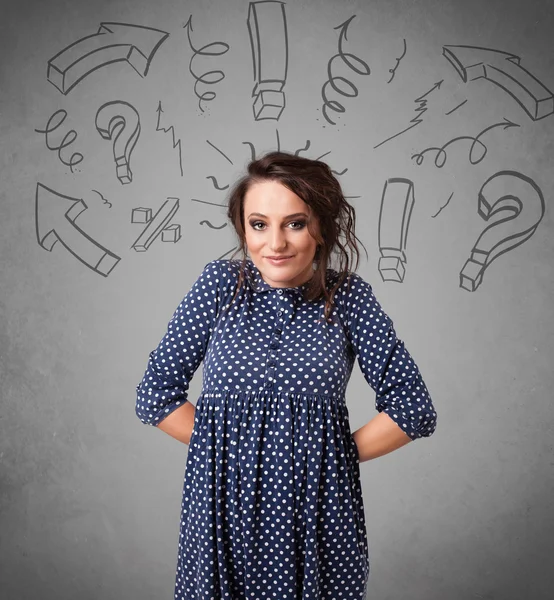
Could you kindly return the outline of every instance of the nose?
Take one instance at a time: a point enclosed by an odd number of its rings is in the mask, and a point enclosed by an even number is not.
[[[286,234],[278,227],[274,228],[270,236],[269,243],[269,247],[272,252],[279,253],[285,249],[287,245]]]

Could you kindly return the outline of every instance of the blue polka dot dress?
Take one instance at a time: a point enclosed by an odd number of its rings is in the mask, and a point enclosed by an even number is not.
[[[364,600],[370,571],[358,452],[350,428],[345,393],[355,359],[376,396],[376,409],[387,413],[411,439],[432,435],[437,416],[421,374],[372,292],[372,287],[354,272],[336,291],[330,323],[323,320],[324,300],[309,302],[304,298],[305,285],[278,289],[267,284],[252,261],[246,261],[244,282],[232,302],[241,265],[239,260],[218,259],[210,261],[176,310],[158,347],[150,353],[147,369],[137,389],[136,414],[144,424],[155,425],[188,400],[187,391],[193,375],[203,360],[202,391],[196,403],[195,421],[185,467],[174,597],[178,600]],[[337,282],[338,272],[327,269],[329,285]]]

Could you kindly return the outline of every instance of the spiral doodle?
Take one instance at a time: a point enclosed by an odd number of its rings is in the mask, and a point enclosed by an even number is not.
[[[190,34],[193,30],[192,25],[192,14],[183,28],[187,28],[187,36],[190,47],[194,53],[189,62],[189,71],[195,80],[194,89],[195,94],[199,99],[198,104],[200,111],[205,112],[201,102],[206,102],[214,100],[217,94],[213,91],[209,90],[199,94],[197,90],[198,84],[213,85],[221,81],[225,78],[224,72],[220,70],[214,70],[208,71],[199,75],[193,71],[192,64],[197,55],[208,56],[219,56],[224,54],[229,50],[230,46],[223,42],[212,42],[197,49],[193,46]],[[211,50],[206,50],[211,47]]]
[[[343,40],[347,40],[347,29],[355,14],[343,23],[333,29],[340,29],[338,48],[338,53],[332,56],[328,62],[327,67],[328,80],[322,85],[321,94],[323,101],[322,112],[327,122],[333,125],[337,123],[329,117],[328,111],[331,110],[340,113],[344,113],[346,109],[341,103],[336,100],[329,100],[327,94],[327,88],[330,86],[339,94],[346,97],[356,97],[358,94],[358,88],[350,81],[344,77],[340,76],[333,76],[333,61],[338,58],[344,62],[350,69],[361,75],[368,75],[372,72],[366,62],[352,54],[343,51]],[[343,88],[339,85],[339,81],[343,84]]]
[[[72,144],[77,139],[77,132],[72,129],[67,132],[59,145],[50,145],[50,135],[63,124],[68,114],[64,109],[59,109],[50,116],[45,129],[34,129],[35,132],[45,134],[45,141],[46,145],[49,150],[57,150],[59,160],[66,166],[68,166],[73,174],[73,168],[82,162],[84,157],[81,153],[75,152],[71,155],[68,163],[62,156],[62,150]],[[51,124],[59,115],[60,117],[54,125]]]

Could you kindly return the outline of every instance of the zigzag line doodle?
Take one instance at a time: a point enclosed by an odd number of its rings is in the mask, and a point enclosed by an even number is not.
[[[410,121],[411,125],[401,131],[377,144],[374,148],[375,149],[389,141],[405,133],[420,124],[423,120],[422,118],[425,112],[428,110],[426,97],[434,91],[434,90],[439,89],[444,80],[442,80],[432,85],[434,86],[414,101],[420,105],[415,110],[418,114]]]
[[[389,69],[391,76],[387,83],[388,85],[394,79],[396,71],[401,61],[405,56],[407,51],[406,39],[404,37],[403,42],[404,47],[402,53],[399,57],[395,59],[396,61],[396,65],[391,69]]]
[[[73,168],[82,162],[84,158],[82,154],[78,152],[74,152],[70,157],[68,163],[62,156],[61,151],[73,143],[77,137],[77,132],[72,129],[67,132],[61,141],[59,145],[50,145],[50,134],[61,126],[67,117],[68,113],[64,109],[59,109],[50,116],[45,129],[35,129],[34,132],[45,134],[45,144],[49,150],[57,150],[59,159],[65,166],[69,166],[71,173],[74,173]],[[59,115],[62,117],[52,126],[52,121]]]
[[[350,22],[354,19],[356,15],[354,15],[333,29],[340,29],[338,45],[338,53],[332,56],[328,61],[327,68],[328,81],[325,82],[321,90],[321,95],[323,100],[322,113],[328,123],[335,125],[335,121],[331,120],[328,114],[328,109],[340,113],[344,113],[346,109],[341,103],[336,100],[329,100],[327,96],[327,88],[330,86],[339,94],[346,97],[356,97],[358,94],[358,89],[352,82],[341,76],[333,76],[332,71],[332,66],[333,62],[336,58],[340,58],[350,69],[361,75],[369,75],[371,72],[370,68],[366,62],[352,54],[343,51],[343,40],[347,40],[347,32]],[[341,82],[347,89],[341,89],[337,82]],[[356,63],[362,66],[357,68]]]
[[[176,142],[175,130],[173,125],[167,128],[161,127],[160,124],[162,110],[161,99],[158,104],[157,113],[157,118],[156,131],[161,131],[165,133],[171,132],[172,138],[173,149],[178,148],[179,160],[179,165],[181,176],[183,176],[183,172],[181,146],[181,141],[180,137]]]
[[[504,121],[491,125],[480,132],[476,137],[466,136],[459,136],[449,141],[440,148],[432,147],[425,149],[421,152],[413,155],[411,158],[416,160],[417,165],[423,164],[425,152],[436,151],[434,163],[437,168],[442,168],[447,160],[447,154],[445,149],[450,145],[462,140],[468,140],[472,141],[469,151],[469,160],[472,165],[478,164],[484,159],[488,151],[486,145],[479,140],[484,134],[493,129],[500,127],[506,129],[520,126],[504,118]],[[476,149],[478,145],[483,153],[476,156]]]
[[[192,24],[192,14],[184,26],[187,31],[188,41],[191,49],[194,53],[189,62],[189,71],[195,80],[194,89],[194,93],[199,99],[198,106],[201,111],[205,112],[202,106],[202,102],[206,102],[214,100],[216,96],[216,92],[209,90],[200,95],[197,90],[198,83],[206,85],[213,85],[221,81],[225,78],[224,72],[220,70],[216,70],[208,71],[199,75],[195,73],[192,67],[192,63],[197,55],[206,56],[219,56],[224,54],[228,51],[230,47],[227,43],[221,42],[212,42],[197,49],[193,46],[190,33],[193,29]],[[209,47],[213,47],[211,51],[206,51]]]

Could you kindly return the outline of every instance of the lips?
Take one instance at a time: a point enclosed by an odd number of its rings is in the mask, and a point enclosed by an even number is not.
[[[273,260],[280,260],[284,259],[291,258],[291,256],[267,256],[266,258]]]

